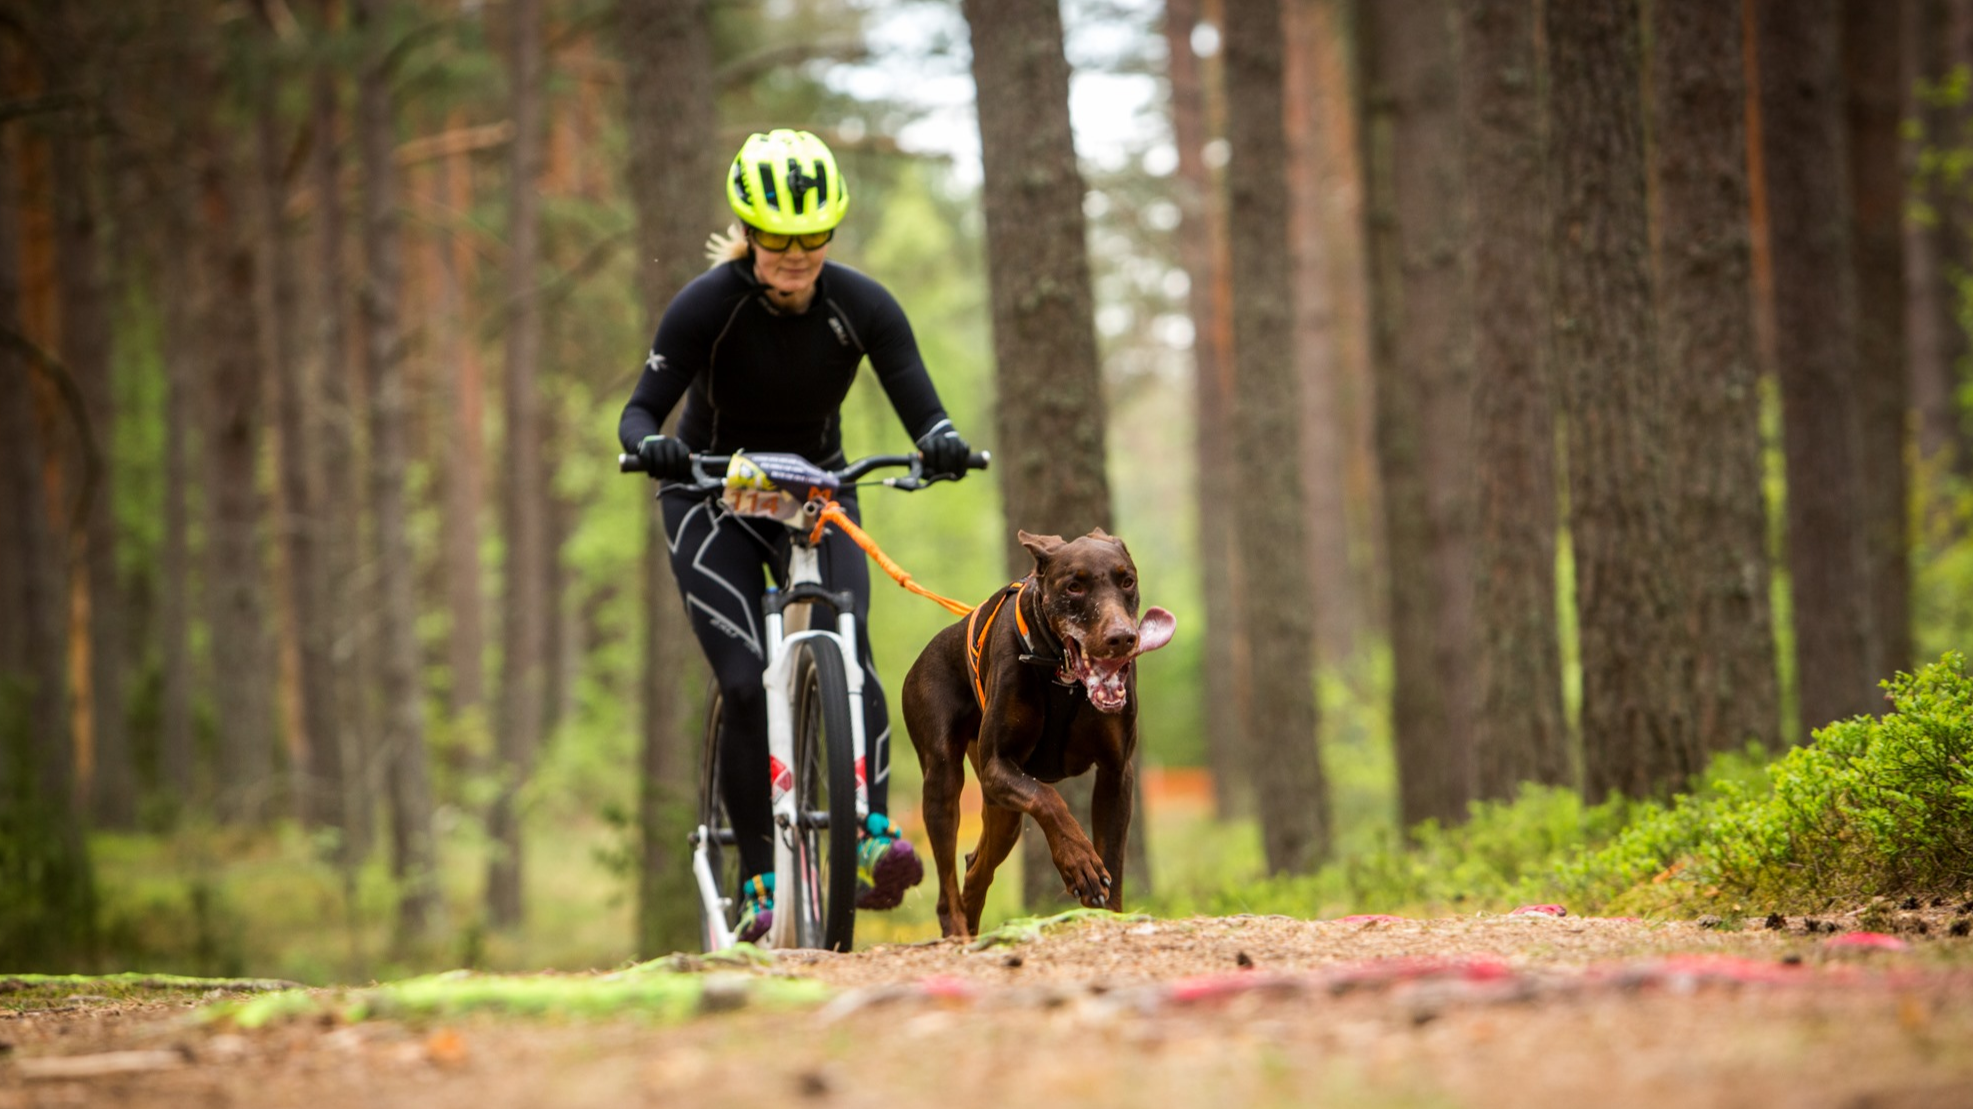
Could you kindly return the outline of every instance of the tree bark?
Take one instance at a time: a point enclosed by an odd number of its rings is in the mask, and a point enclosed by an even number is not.
[[[116,412],[108,296],[102,262],[103,240],[95,117],[80,109],[57,116],[51,144],[61,309],[61,354],[84,399],[93,442],[103,451],[114,441]],[[125,709],[125,615],[128,603],[117,569],[117,538],[113,507],[114,474],[101,457],[86,461],[91,492],[83,521],[81,559],[87,605],[84,645],[87,662],[87,730],[76,741],[90,753],[89,808],[98,827],[131,828],[137,820],[136,773]],[[78,81],[88,82],[97,60],[88,54],[92,36],[88,13],[71,7],[49,13],[48,32],[63,64]]]
[[[1287,137],[1285,132],[1281,10],[1273,0],[1228,5],[1224,38],[1230,156],[1228,175],[1237,391],[1231,415],[1233,453],[1243,486],[1232,515],[1237,607],[1241,624],[1255,649],[1250,652],[1251,694],[1244,726],[1268,872],[1307,874],[1330,855],[1329,799],[1317,748],[1317,707],[1314,696],[1314,600],[1308,565],[1307,494],[1300,468],[1301,391],[1295,368],[1293,254],[1279,240],[1288,219]]]
[[[1787,490],[1788,560],[1791,578],[1800,712],[1805,731],[1871,709],[1876,703],[1861,477],[1860,424],[1857,412],[1857,286],[1849,221],[1848,146],[1844,130],[1837,1],[1757,2],[1761,130],[1773,262],[1776,370],[1781,389]]]
[[[1911,222],[1909,259],[1910,397],[1915,413],[1917,460],[1929,474],[1973,471],[1973,451],[1969,451],[1956,386],[1969,350],[1967,331],[1961,321],[1964,299],[1958,286],[1973,270],[1973,205],[1965,193],[1965,182],[1948,171],[1934,169],[1918,179],[1915,190],[1927,217]],[[1967,107],[1942,94],[1955,68],[1973,62],[1967,34],[1973,15],[1959,0],[1912,0],[1912,44],[1919,96],[1913,106],[1925,147],[1942,152],[1961,145]]]
[[[1384,487],[1393,679],[1393,730],[1397,759],[1400,820],[1406,827],[1428,818],[1450,823],[1462,821],[1473,790],[1472,546],[1470,326],[1459,254],[1463,237],[1456,80],[1449,10],[1433,0],[1389,0],[1359,9],[1359,57],[1363,68],[1366,154],[1379,469]]]
[[[1704,0],[1658,0],[1653,9],[1650,97],[1655,130],[1676,140],[1657,143],[1653,160],[1658,212],[1658,322],[1673,453],[1674,532],[1689,564],[1690,602],[1686,612],[1692,643],[1695,726],[1704,751],[1736,750],[1751,741],[1772,747],[1780,734],[1779,694],[1772,626],[1752,274],[1742,13],[1736,7]]]
[[[0,129],[0,334],[0,379],[11,384],[0,392],[0,610],[8,615],[0,621],[0,838],[6,839],[10,865],[0,877],[11,912],[0,913],[0,945],[12,959],[53,961],[87,956],[93,931],[93,893],[81,823],[72,802],[74,761],[67,668],[65,542],[53,525],[44,482],[44,436],[37,427],[36,398],[45,385],[12,339],[25,335],[22,251],[26,139],[12,127]],[[21,95],[28,63],[10,35],[0,38],[0,89],[10,97]]]
[[[542,326],[534,288],[538,257],[539,179],[542,160],[542,76],[541,15],[538,0],[517,0],[511,12],[512,153],[504,397],[505,413],[503,513],[507,543],[500,705],[496,731],[501,786],[488,819],[495,849],[489,865],[487,896],[489,920],[497,927],[517,927],[523,918],[522,839],[516,795],[530,774],[544,711],[546,617],[546,495],[542,474],[536,376]]]
[[[6,729],[7,748],[0,755],[0,773],[10,777],[15,793],[6,798],[8,805],[38,802],[51,822],[45,829],[66,838],[76,834],[72,805],[74,757],[68,682],[67,542],[55,523],[67,510],[49,504],[50,483],[45,472],[48,436],[37,411],[42,398],[56,395],[44,372],[32,365],[14,340],[22,337],[47,342],[30,321],[31,276],[23,272],[26,206],[46,203],[46,144],[8,128],[0,131],[0,279],[0,361],[13,385],[0,393],[0,494],[7,498],[0,516],[0,608],[9,613],[0,636],[1,727]],[[0,59],[22,67],[1,86],[9,96],[21,95],[31,63],[23,50],[0,38]]]
[[[417,614],[404,499],[407,405],[398,299],[403,291],[396,171],[392,158],[395,138],[384,0],[360,0],[354,15],[365,48],[358,89],[358,128],[363,184],[362,238],[369,272],[359,293],[369,387],[370,495],[374,519],[372,550],[378,579],[377,645],[380,667],[381,730],[380,747],[391,813],[393,874],[398,883],[398,928],[401,939],[425,934],[436,922],[439,906],[424,714],[414,622]]]
[[[999,396],[996,461],[1008,523],[1007,567],[1014,578],[1032,570],[1032,559],[1012,540],[1015,528],[1072,538],[1112,522],[1104,452],[1105,421],[1082,205],[1084,188],[1075,159],[1068,109],[1069,68],[1063,52],[1061,17],[1055,0],[967,1],[984,168],[984,198],[996,370]],[[1030,910],[1064,901],[1060,882],[1040,834],[1030,834],[1022,854],[1025,902]],[[1089,783],[1074,779],[1056,785],[1073,811],[1088,812]]]
[[[199,326],[208,368],[201,404],[205,407],[205,597],[211,641],[210,675],[217,730],[216,800],[219,817],[232,822],[261,823],[273,816],[275,731],[270,692],[276,675],[270,661],[263,524],[267,508],[257,484],[265,410],[253,304],[256,268],[243,184],[249,177],[232,143],[206,129],[207,160],[202,164],[201,201],[205,216],[196,227],[213,296],[207,297]]]
[[[1225,567],[1229,571],[1200,574],[1204,616],[1201,687],[1208,710],[1204,715],[1206,759],[1214,779],[1216,808],[1221,818],[1232,816],[1242,776],[1239,724],[1242,714],[1230,659],[1242,656],[1231,582],[1233,459],[1226,425],[1233,395],[1229,321],[1222,319],[1214,292],[1226,276],[1219,272],[1225,250],[1224,207],[1203,154],[1210,136],[1203,75],[1190,41],[1201,16],[1197,0],[1167,0],[1164,30],[1168,52],[1172,126],[1179,159],[1172,189],[1182,216],[1176,232],[1180,264],[1189,278],[1188,310],[1194,325],[1195,471],[1200,563],[1206,567]]]
[[[200,806],[192,719],[193,659],[191,636],[191,580],[193,568],[190,539],[190,455],[200,449],[195,433],[195,382],[193,345],[197,273],[179,281],[163,282],[163,357],[165,378],[165,420],[172,433],[163,436],[163,523],[159,559],[160,594],[157,636],[161,673],[158,773],[160,790],[179,812]],[[170,197],[162,220],[165,257],[183,259],[193,256],[189,217],[182,197]]]
[[[708,13],[700,0],[622,0],[619,6],[618,49],[621,57],[640,61],[626,68],[626,109],[630,140],[628,173],[637,217],[640,291],[650,313],[650,334],[664,305],[704,267],[700,251],[705,233],[730,219],[714,186],[721,170]],[[698,657],[670,569],[667,544],[655,499],[640,486],[645,505],[642,769],[640,785],[640,863],[638,893],[638,950],[647,957],[690,945],[696,924],[696,891],[690,880],[685,836],[692,821],[698,750],[685,725],[690,701],[703,683],[686,679]]]
[[[1582,721],[1585,791],[1593,801],[1617,792],[1639,797],[1679,786],[1702,765],[1691,714],[1679,584],[1681,565],[1670,534],[1664,386],[1657,355],[1648,229],[1639,11],[1634,1],[1592,5],[1554,4],[1545,9],[1552,131],[1549,181],[1556,260],[1557,365],[1566,401],[1571,534],[1574,544],[1582,666]]]
[[[309,414],[314,394],[299,343],[299,285],[293,228],[285,214],[287,187],[283,132],[271,88],[256,107],[262,261],[265,290],[264,344],[273,359],[279,449],[276,460],[284,515],[277,528],[287,563],[283,584],[293,619],[298,659],[302,757],[293,769],[303,823],[347,834],[343,805],[344,777],[330,627],[330,585],[323,553],[323,508],[319,482],[321,467],[314,426]]]
[[[1904,51],[1906,4],[1843,0],[1841,10],[1852,229],[1858,300],[1858,379],[1863,527],[1871,615],[1873,682],[1915,667],[1911,637],[1908,523],[1909,483],[1906,472],[1908,407],[1904,215],[1909,163],[1900,133],[1909,82]]]
[[[367,675],[373,668],[368,629],[375,608],[363,554],[364,495],[359,481],[358,416],[351,395],[351,368],[344,253],[346,229],[342,187],[339,70],[326,61],[313,73],[311,95],[313,143],[310,172],[316,194],[315,245],[318,252],[316,301],[318,358],[320,481],[328,536],[322,552],[332,596],[340,600],[327,614],[336,692],[339,749],[343,772],[340,806],[345,834],[341,859],[348,866],[368,856],[375,829],[376,775],[371,755],[376,728]],[[335,0],[321,0],[325,33],[333,29]]]
[[[1340,72],[1340,33],[1330,20],[1332,0],[1289,0],[1284,6],[1284,89],[1288,150],[1288,181],[1301,183],[1289,208],[1288,239],[1292,242],[1296,371],[1302,383],[1302,467],[1306,478],[1317,662],[1327,668],[1340,668],[1353,658],[1363,623],[1351,562],[1347,489],[1343,320],[1338,310],[1340,269],[1335,264],[1343,222],[1336,219],[1330,197],[1340,190],[1339,177],[1354,168],[1332,157],[1350,144],[1336,141],[1333,130],[1349,117],[1348,82]]]
[[[464,236],[455,231],[442,234],[434,244],[438,297],[434,320],[440,373],[447,386],[444,401],[436,406],[442,494],[441,538],[445,598],[450,620],[447,647],[450,678],[449,703],[462,751],[461,768],[473,768],[486,722],[484,589],[480,558],[484,501],[483,372],[467,313],[466,293],[473,270],[473,256]],[[472,206],[471,164],[463,152],[438,160],[434,173],[435,198],[453,212],[469,212]]]
[[[1562,708],[1555,572],[1557,505],[1555,392],[1550,354],[1546,183],[1536,8],[1520,0],[1475,0],[1461,5],[1463,165],[1472,206],[1466,276],[1474,323],[1474,463],[1476,552],[1474,597],[1476,714],[1473,725],[1476,795],[1491,799],[1509,799],[1523,781],[1559,786],[1573,781],[1569,738]]]

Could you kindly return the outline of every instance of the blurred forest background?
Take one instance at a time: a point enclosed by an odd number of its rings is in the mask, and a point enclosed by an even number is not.
[[[616,473],[614,427],[665,303],[727,221],[721,172],[749,131],[803,126],[835,147],[854,199],[831,253],[898,294],[958,429],[995,455],[994,471],[917,495],[867,493],[865,526],[921,583],[976,599],[1023,570],[1012,532],[1112,530],[1133,544],[1148,599],[1179,614],[1179,639],[1143,662],[1144,832],[1128,900],[1165,911],[1250,907],[1270,880],[1307,916],[1375,901],[1373,862],[1533,787],[1600,801],[1683,789],[1722,752],[1758,761],[1833,719],[1882,710],[1876,683],[1965,642],[1973,619],[1969,326],[1973,321],[1973,3],[1966,0],[1162,0],[176,0],[147,4],[9,0],[0,19],[0,971],[136,968],[354,981],[426,966],[599,966],[693,942],[682,858],[705,679],[655,547],[649,485]],[[947,615],[879,582],[872,631],[890,690]],[[910,449],[881,392],[865,381],[844,410],[850,455]],[[937,935],[924,894],[859,925],[866,940]],[[1029,882],[998,885],[991,914],[1045,903],[1055,883],[1030,863]],[[917,769],[900,734],[898,808],[909,829]]]

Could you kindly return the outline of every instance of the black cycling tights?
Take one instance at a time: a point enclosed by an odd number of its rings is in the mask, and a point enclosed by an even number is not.
[[[744,879],[773,870],[772,822],[769,781],[766,704],[762,673],[765,665],[765,624],[760,604],[771,565],[776,581],[784,584],[791,542],[788,530],[780,522],[734,516],[717,501],[666,492],[660,497],[673,571],[695,632],[724,698],[720,742],[721,789],[734,828]],[[868,629],[869,573],[865,554],[845,536],[832,530],[820,548],[820,572],[827,588],[853,592],[858,630],[857,650],[864,669],[863,689],[870,811],[887,812],[890,736],[885,698],[872,660]],[[855,492],[846,489],[838,498],[849,517],[861,524]]]

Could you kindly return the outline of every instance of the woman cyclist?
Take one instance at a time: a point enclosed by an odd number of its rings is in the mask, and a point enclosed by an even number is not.
[[[827,469],[843,465],[839,408],[866,356],[920,453],[926,474],[962,478],[970,449],[948,420],[899,304],[881,284],[827,258],[828,245],[849,204],[845,183],[829,146],[809,132],[784,129],[750,135],[729,168],[725,194],[741,225],[709,243],[713,268],[685,286],[666,308],[636,387],[620,418],[619,439],[654,479],[687,479],[691,452],[773,451],[798,454]],[[767,565],[781,578],[787,565],[789,538],[782,524],[731,515],[716,496],[691,496],[683,486],[666,485],[659,496],[672,567],[693,627],[722,693],[719,785],[734,828],[744,881],[739,939],[756,940],[771,926],[773,853],[761,606]],[[887,815],[890,732],[885,700],[870,654],[868,622],[869,575],[863,552],[844,536],[831,532],[819,550],[824,584],[854,593],[862,665],[871,816],[860,840],[858,909],[889,909],[923,876],[923,865]],[[673,436],[660,434],[662,423],[682,397],[686,403]],[[844,488],[838,498],[852,518],[861,521],[855,489]]]

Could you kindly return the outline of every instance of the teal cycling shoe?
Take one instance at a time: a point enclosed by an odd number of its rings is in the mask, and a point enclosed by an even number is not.
[[[859,883],[856,905],[858,909],[889,910],[900,904],[905,891],[923,881],[923,865],[908,839],[904,838],[898,826],[883,814],[871,813],[866,821],[863,835],[858,847]]]
[[[735,935],[739,942],[757,943],[772,928],[774,909],[773,889],[775,875],[767,872],[747,880],[742,887],[742,908]]]

